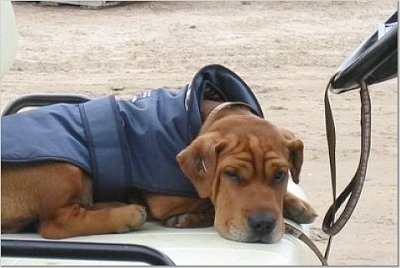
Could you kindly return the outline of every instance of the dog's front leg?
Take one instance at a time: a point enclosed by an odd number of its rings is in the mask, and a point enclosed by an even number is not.
[[[168,226],[166,227],[181,228],[198,228],[209,227],[213,225],[214,223],[214,218],[215,216],[214,209],[211,208],[206,210],[197,212],[198,213],[185,213],[173,216],[170,217],[163,221],[163,225]]]
[[[283,207],[283,214],[285,218],[290,219],[300,224],[307,223],[312,223],[318,215],[313,207],[307,202],[301,199],[290,192],[286,192],[284,196]]]
[[[213,226],[214,221],[214,209],[210,201],[207,199],[190,198],[173,196],[167,196],[152,194],[146,194],[146,201],[152,217],[161,221],[166,227],[183,228],[192,228]]]

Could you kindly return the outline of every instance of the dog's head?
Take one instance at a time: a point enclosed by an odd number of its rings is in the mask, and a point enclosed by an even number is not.
[[[179,153],[177,157],[180,167],[193,184],[201,198],[210,198],[215,207],[215,219],[214,226],[223,237],[236,241],[249,242],[261,241],[267,243],[272,243],[277,241],[282,237],[284,229],[283,216],[283,197],[286,191],[290,171],[293,181],[299,183],[299,175],[303,160],[303,143],[293,135],[290,131],[279,129],[269,122],[250,114],[231,114],[222,116],[215,116],[206,121],[200,134],[189,146]]]

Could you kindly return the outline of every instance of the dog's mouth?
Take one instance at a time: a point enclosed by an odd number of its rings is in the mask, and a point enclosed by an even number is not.
[[[282,238],[284,233],[284,229],[283,224],[277,224],[273,227],[258,226],[254,226],[248,223],[247,224],[243,224],[239,226],[232,224],[231,223],[226,231],[221,231],[217,229],[221,236],[229,240],[246,243],[263,243],[270,244],[278,242]]]
[[[272,244],[280,241],[283,236],[283,231],[281,232],[274,232],[274,234],[262,235],[253,233],[249,233],[238,231],[232,231],[227,234],[220,234],[226,239],[238,242],[247,243],[261,243]]]
[[[283,234],[283,230],[282,232],[276,232],[276,233],[272,235],[268,235],[259,237],[255,237],[257,238],[252,242],[259,242],[263,243],[270,244],[278,242],[282,238]]]

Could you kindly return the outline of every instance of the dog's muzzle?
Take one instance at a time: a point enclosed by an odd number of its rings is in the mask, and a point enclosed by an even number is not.
[[[247,220],[247,224],[249,228],[249,232],[248,236],[249,238],[249,242],[254,242],[273,243],[277,241],[281,238],[282,234],[277,227],[277,219],[271,213],[265,212],[254,212],[248,216]]]
[[[257,212],[252,214],[248,217],[248,224],[253,234],[258,236],[263,237],[270,234],[274,229],[276,225],[276,219],[268,213],[261,213]]]
[[[283,234],[283,224],[280,224],[278,219],[272,214],[268,212],[253,212],[243,219],[241,223],[234,224],[232,223],[226,233],[219,231],[221,235],[227,239],[240,242],[246,242],[253,243],[257,242],[266,243],[274,243],[278,241],[282,238]]]

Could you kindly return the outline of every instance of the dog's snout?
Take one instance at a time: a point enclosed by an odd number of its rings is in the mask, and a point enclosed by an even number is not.
[[[275,227],[276,223],[276,219],[269,213],[265,213],[256,212],[258,213],[254,213],[249,216],[248,221],[249,225],[254,233],[261,236],[266,235],[271,233]]]

